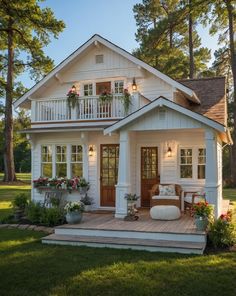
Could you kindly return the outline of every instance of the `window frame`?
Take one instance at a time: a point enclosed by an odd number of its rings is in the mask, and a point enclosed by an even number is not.
[[[94,83],[90,82],[88,83],[84,83],[83,86],[83,96],[87,97],[95,95],[94,94]],[[88,89],[89,90],[85,90],[85,86],[88,86]],[[86,96],[85,91],[88,91],[88,93]],[[90,95],[89,91],[92,90],[91,94]],[[89,87],[90,86],[91,86],[91,90]]]
[[[51,178],[53,177],[53,145],[49,144],[41,144],[40,149],[41,147],[40,156],[41,156],[40,167],[41,174],[40,175],[46,178]],[[43,147],[51,147],[51,161],[43,161]],[[43,173],[43,164],[51,164],[51,175],[50,177],[48,176],[44,176]],[[48,154],[46,154],[47,156],[47,160],[48,158]]]
[[[178,172],[179,180],[182,182],[194,181],[197,182],[205,181],[207,179],[198,179],[198,150],[201,149],[205,149],[206,151],[206,147],[203,145],[193,145],[191,146],[179,146],[178,153]],[[181,165],[181,149],[192,149],[192,178],[181,178],[181,173],[180,169]],[[206,166],[206,159],[205,161],[205,168]]]
[[[81,144],[71,144],[70,147],[70,164],[69,162],[70,170],[70,177],[75,177],[72,174],[72,164],[82,164],[82,176],[78,176],[80,177],[83,177],[84,173],[84,146]],[[77,161],[77,153],[78,155],[77,147],[80,146],[81,146],[82,150],[82,159],[81,161]],[[72,153],[72,146],[76,146],[76,152],[74,153]],[[76,156],[76,161],[72,161],[72,154],[75,154]]]
[[[181,180],[192,180],[194,177],[194,151],[192,147],[180,147],[179,152],[179,175]],[[192,154],[191,156],[192,160],[191,164],[186,163],[184,164],[181,163],[181,150],[190,150],[191,148]],[[181,166],[191,166],[192,168],[192,177],[186,178],[182,178],[181,175]],[[189,156],[184,156],[187,157]]]
[[[205,180],[206,178],[206,148],[202,147],[198,147],[197,150],[197,179],[200,180]],[[199,167],[200,166],[204,166],[204,172],[205,178],[200,178],[198,177],[199,173],[198,171]],[[199,156],[199,150],[201,149],[205,150],[205,154],[203,156]],[[199,157],[203,157],[205,160],[205,162],[203,163],[199,163]]]
[[[67,177],[67,171],[68,173],[67,166],[67,157],[68,149],[68,145],[64,144],[56,144],[55,147],[55,176],[61,178],[59,177],[63,177],[64,176],[59,176],[57,172],[57,165],[60,164],[66,164],[66,176],[64,177]],[[65,147],[65,153],[62,152],[62,149],[59,154],[57,151],[57,147]],[[60,155],[60,161],[57,160],[57,156]],[[63,155],[65,156],[65,161],[62,161]]]
[[[114,93],[115,95],[119,95],[123,94],[124,87],[125,83],[125,81],[121,79],[122,80],[114,80],[113,84],[114,86]],[[122,89],[122,91],[121,92],[117,92],[116,93],[116,89],[117,87],[118,91],[120,90],[121,86],[119,84],[122,83],[123,84]],[[118,88],[117,86],[116,88],[116,83],[118,83]]]

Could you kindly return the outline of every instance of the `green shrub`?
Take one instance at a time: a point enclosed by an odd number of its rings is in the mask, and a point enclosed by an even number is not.
[[[21,193],[17,195],[16,196],[13,201],[12,204],[15,209],[24,210],[25,210],[26,207],[28,203],[28,197],[25,193]]]
[[[54,207],[50,208],[44,208],[43,213],[41,217],[41,224],[48,226],[54,226],[64,224],[65,220],[65,218],[64,211],[58,207]]]
[[[40,203],[31,202],[28,206],[26,211],[26,215],[28,220],[32,222],[30,223],[36,224],[40,224],[42,215],[43,215],[44,208]]]
[[[209,239],[214,248],[227,248],[234,245],[236,242],[235,229],[234,225],[231,221],[231,213],[227,213],[226,215],[222,215],[211,224],[209,234]]]
[[[10,214],[10,215],[5,216],[1,218],[0,219],[0,224],[11,224],[15,223],[14,215]]]

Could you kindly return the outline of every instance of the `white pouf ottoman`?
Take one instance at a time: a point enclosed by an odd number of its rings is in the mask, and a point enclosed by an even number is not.
[[[150,210],[150,215],[152,219],[161,220],[174,220],[179,219],[181,215],[180,210],[179,208],[173,205],[159,205],[152,207]]]

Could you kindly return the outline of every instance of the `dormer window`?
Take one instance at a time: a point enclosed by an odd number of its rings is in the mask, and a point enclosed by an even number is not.
[[[104,61],[104,56],[102,55],[97,55],[96,54],[95,59],[96,64],[102,64]]]

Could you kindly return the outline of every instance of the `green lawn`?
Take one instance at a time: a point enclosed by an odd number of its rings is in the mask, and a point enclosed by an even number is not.
[[[39,240],[43,234],[29,231],[0,229],[0,292],[1,296],[16,295],[22,296],[47,295],[55,296],[66,295],[136,295],[158,295],[173,296],[194,295],[198,296],[205,295],[209,296],[217,294],[231,296],[235,295],[236,289],[236,253],[223,253],[215,255],[201,256],[193,256],[135,251],[128,250],[102,249],[79,247],[58,246],[42,245]]]
[[[30,183],[31,179],[31,174],[29,173],[16,173],[17,179],[24,182]],[[4,174],[2,173],[0,173],[0,182],[3,178]]]

